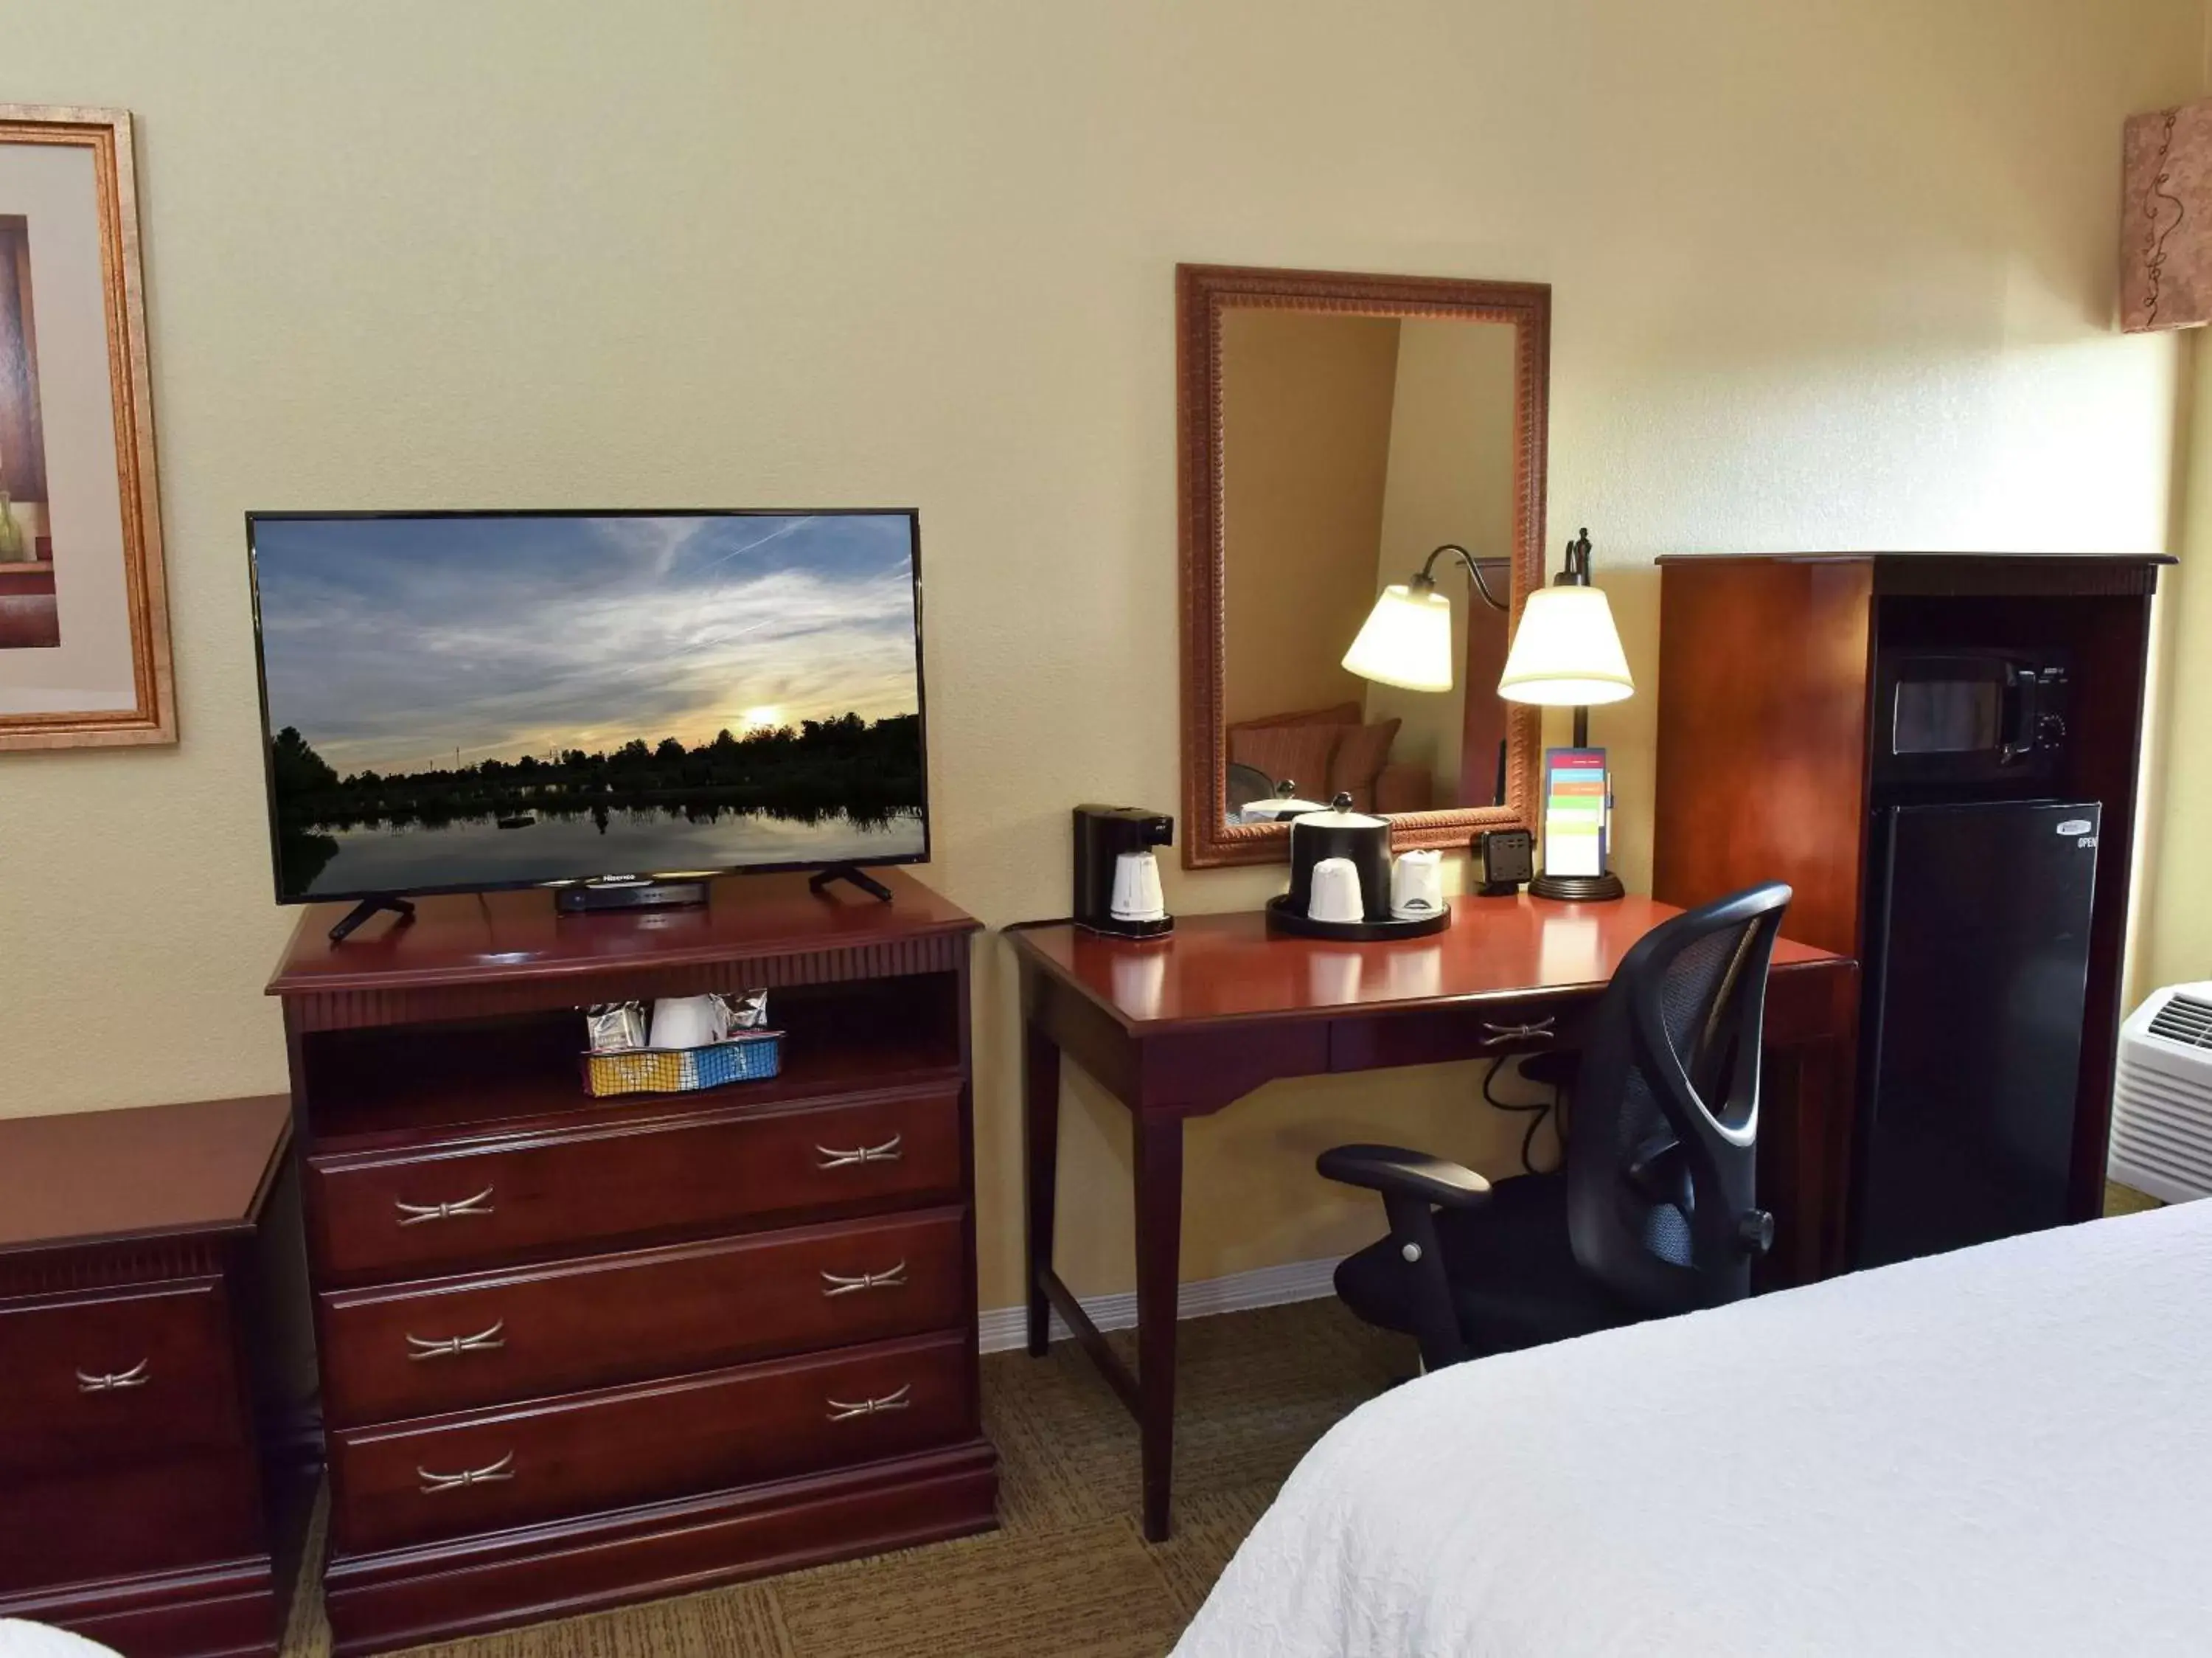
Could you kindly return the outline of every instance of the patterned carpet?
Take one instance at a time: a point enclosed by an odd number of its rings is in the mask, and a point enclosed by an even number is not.
[[[1237,1546],[1304,1450],[1333,1423],[1415,1365],[1412,1344],[1361,1326],[1332,1299],[1185,1322],[1181,1328],[1174,1539],[1151,1545],[1139,1534],[1137,1435],[1132,1420],[1072,1342],[1040,1362],[1018,1352],[987,1356],[982,1368],[987,1430],[1002,1456],[1000,1532],[420,1650],[441,1658],[1158,1658],[1171,1646]],[[312,1587],[297,1598],[283,1658],[326,1658],[329,1637]]]

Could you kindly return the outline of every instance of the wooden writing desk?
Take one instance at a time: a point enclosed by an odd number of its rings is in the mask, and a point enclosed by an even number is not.
[[[1183,918],[1168,938],[1143,942],[1106,939],[1060,922],[1009,930],[1019,967],[1024,1020],[1029,1351],[1046,1352],[1049,1312],[1056,1307],[1140,1423],[1145,1533],[1155,1541],[1169,1535],[1184,1118],[1213,1112],[1273,1078],[1364,1070],[1528,1051],[1571,1035],[1631,945],[1677,909],[1638,895],[1607,904],[1571,905],[1525,898],[1455,899],[1454,927],[1432,939],[1354,946],[1269,936],[1259,912]],[[1763,1281],[1771,1286],[1822,1277],[1840,1265],[1844,1180],[1856,1040],[1856,965],[1847,957],[1779,940],[1769,985],[1759,1173],[1761,1203],[1776,1215],[1778,1238]],[[1131,1110],[1137,1253],[1138,1368],[1131,1376],[1052,1267],[1060,1060],[1065,1051]]]

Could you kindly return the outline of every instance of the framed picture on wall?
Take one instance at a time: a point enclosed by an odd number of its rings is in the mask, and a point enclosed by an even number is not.
[[[131,117],[120,110],[0,105],[0,750],[174,742],[176,732],[138,239]]]

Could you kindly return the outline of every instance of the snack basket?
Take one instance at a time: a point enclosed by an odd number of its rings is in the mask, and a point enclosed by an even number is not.
[[[594,1097],[687,1092],[776,1077],[781,1069],[781,1030],[747,1030],[707,1045],[687,1049],[643,1048],[607,1051],[586,1051],[580,1057],[586,1092]]]

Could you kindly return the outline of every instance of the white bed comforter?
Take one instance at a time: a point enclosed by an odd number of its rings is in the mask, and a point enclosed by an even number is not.
[[[1567,1658],[1574,1655],[1971,1655],[2212,1654],[2212,1201],[2051,1232],[1862,1274],[1714,1311],[1464,1364],[1391,1391],[1338,1424],[1303,1460],[1176,1649],[1176,1658],[1366,1658],[1411,1654]]]

